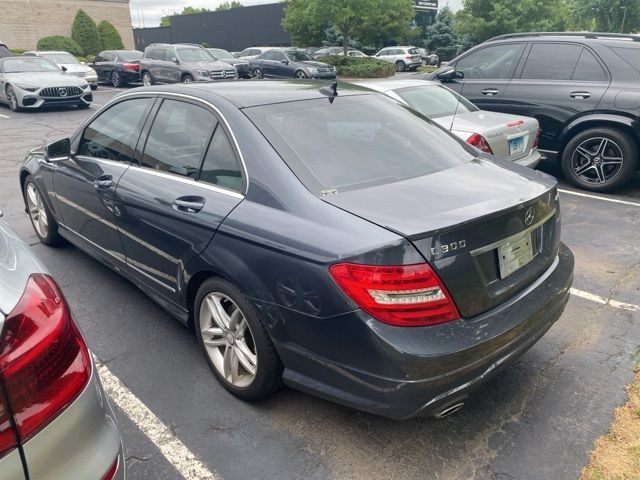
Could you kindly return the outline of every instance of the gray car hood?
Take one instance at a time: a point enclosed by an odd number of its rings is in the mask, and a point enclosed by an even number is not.
[[[73,75],[60,71],[58,72],[34,72],[12,73],[5,74],[5,80],[9,81],[13,83],[18,83],[41,87],[70,86],[75,86],[82,87],[86,85],[85,81]]]
[[[10,229],[4,220],[0,219],[0,314],[6,315],[11,312],[20,299],[24,291],[29,276],[33,273],[47,273],[47,271],[41,263],[31,252],[28,246],[18,238],[16,234]]]

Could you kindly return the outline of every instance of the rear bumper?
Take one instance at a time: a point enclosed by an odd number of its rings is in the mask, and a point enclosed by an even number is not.
[[[574,259],[569,249],[562,245],[558,256],[550,268],[533,284],[503,304],[479,316],[428,327],[402,328],[383,324],[358,311],[327,319],[301,319],[288,312],[286,320],[289,338],[277,338],[278,332],[273,333],[285,366],[284,381],[290,386],[357,409],[397,419],[431,415],[465,398],[469,393],[516,359],[538,341],[560,316],[569,298],[569,291],[573,278]],[[292,342],[302,334],[306,344]]]
[[[525,157],[515,160],[514,163],[523,166],[535,169],[541,160],[542,156],[538,149],[532,149],[531,153]]]

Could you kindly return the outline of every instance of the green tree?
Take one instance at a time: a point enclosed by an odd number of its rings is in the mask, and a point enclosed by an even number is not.
[[[291,35],[294,42],[300,44],[320,44],[325,36],[325,31],[330,28],[335,28],[342,34],[344,53],[348,50],[350,39],[356,39],[363,43],[378,43],[381,39],[392,40],[400,39],[409,34],[411,20],[414,16],[413,0],[285,0],[285,13],[282,24],[285,30]]]
[[[537,31],[564,31],[567,26],[569,18],[570,0],[464,0],[463,7],[455,16],[455,30],[459,35],[466,36],[473,42],[478,43],[495,36],[504,34]]]
[[[447,7],[443,7],[436,16],[435,22],[426,28],[426,40],[425,45],[428,51],[437,54],[440,59],[450,60],[456,55],[458,48],[458,40],[453,28],[454,20],[453,12]]]
[[[235,1],[226,1],[219,5],[215,10],[216,11],[220,11],[229,10],[235,8],[243,7],[243,5],[241,2],[237,1],[233,0]]]
[[[165,16],[161,17],[160,24],[161,27],[167,27],[171,25],[171,21],[170,20],[171,16],[186,15],[204,13],[213,11],[204,7],[197,7],[185,6],[182,11],[175,11]]]
[[[81,47],[71,38],[58,35],[44,37],[38,40],[36,48],[37,50],[48,51],[65,51],[71,53],[72,55],[79,56],[83,54]]]
[[[117,50],[124,49],[124,45],[121,37],[114,25],[107,21],[103,19],[98,25],[98,30],[102,46],[102,50]]]
[[[73,21],[71,32],[71,36],[80,47],[84,55],[96,55],[101,49],[101,42],[97,26],[91,17],[83,10],[79,9]]]
[[[640,29],[640,0],[572,0],[571,8],[573,25],[576,29],[597,31],[604,32],[623,32],[625,33],[636,32]],[[622,25],[624,17],[624,27]]]

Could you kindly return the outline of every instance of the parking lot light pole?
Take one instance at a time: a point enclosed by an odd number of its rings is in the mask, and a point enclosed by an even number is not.
[[[619,7],[623,10],[623,15],[621,27],[620,33],[623,33],[624,31],[624,26],[626,18],[627,6],[621,6],[623,7]]]

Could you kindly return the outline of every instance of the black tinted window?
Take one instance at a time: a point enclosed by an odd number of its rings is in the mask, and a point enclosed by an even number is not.
[[[129,51],[125,52],[119,52],[117,55],[117,60],[124,62],[127,62],[138,61],[142,58],[142,53],[138,51]]]
[[[143,118],[143,115],[152,99],[133,99],[121,102],[108,109],[95,119],[84,131],[78,147],[78,154],[88,156],[122,162],[131,162],[136,139],[135,133]]]
[[[608,75],[599,62],[593,53],[586,48],[583,49],[572,77],[572,80],[587,81],[604,81],[608,79]]]
[[[640,72],[640,48],[632,48],[624,47],[620,48],[616,47],[610,47],[613,51],[632,67]]]
[[[580,45],[564,43],[537,43],[532,46],[522,73],[521,78],[526,79],[570,80],[572,76],[582,49]]]
[[[262,53],[261,59],[266,60],[277,60],[277,56],[275,55],[279,52],[272,51],[268,51],[263,54]]]
[[[157,114],[147,140],[142,161],[142,166],[158,170],[196,178],[212,133],[217,121],[211,113],[203,108],[189,103],[171,100],[164,100]]]
[[[221,126],[218,126],[214,134],[205,158],[199,180],[232,190],[239,192],[242,190],[242,178],[239,166],[229,139]]]
[[[525,44],[519,43],[513,44],[501,44],[483,48],[472,53],[459,61],[456,65],[456,70],[464,72],[465,79],[510,79],[514,72],[523,50]]]

